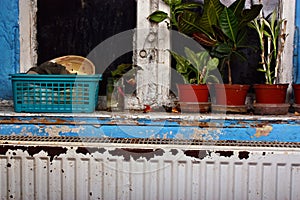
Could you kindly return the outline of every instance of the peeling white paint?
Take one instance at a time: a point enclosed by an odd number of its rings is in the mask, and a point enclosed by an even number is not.
[[[205,128],[201,129],[196,129],[195,127],[194,132],[194,134],[192,136],[193,139],[205,140],[212,141],[210,140],[215,140],[219,139],[219,135],[221,134],[221,130],[217,128],[208,128],[210,129]]]
[[[28,130],[27,127],[23,127],[20,132],[20,135],[28,136],[32,136],[34,134]]]
[[[266,125],[266,126],[256,128],[256,132],[254,136],[256,137],[267,136],[270,134],[273,129],[274,128],[270,125]]]
[[[45,131],[45,132],[49,134],[49,136],[58,136],[62,133],[80,133],[80,131],[84,131],[84,128],[81,126],[77,127],[79,126],[73,128],[66,126],[46,126]]]

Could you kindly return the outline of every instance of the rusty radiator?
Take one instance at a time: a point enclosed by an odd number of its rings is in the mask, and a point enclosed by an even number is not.
[[[211,141],[189,140],[143,139],[93,138],[59,137],[40,137],[0,136],[0,199],[7,199],[90,199],[208,199],[300,199],[300,143],[268,142]]]

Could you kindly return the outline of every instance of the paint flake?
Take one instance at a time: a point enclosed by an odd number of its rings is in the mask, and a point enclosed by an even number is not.
[[[258,138],[264,136],[268,136],[271,132],[273,129],[273,127],[269,125],[264,125],[266,126],[256,128],[256,132],[254,136]]]

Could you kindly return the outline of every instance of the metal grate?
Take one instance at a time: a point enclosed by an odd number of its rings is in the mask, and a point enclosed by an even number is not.
[[[104,138],[82,137],[63,137],[29,136],[0,136],[0,143],[7,144],[11,141],[37,142],[70,143],[74,142],[75,143],[100,143],[124,144],[157,145],[192,145],[199,146],[203,145],[208,146],[208,145],[221,146],[237,146],[256,147],[291,148],[300,148],[300,142],[271,142],[249,141],[217,141],[209,140],[211,141],[199,140],[188,140],[166,139],[162,139],[140,138]]]

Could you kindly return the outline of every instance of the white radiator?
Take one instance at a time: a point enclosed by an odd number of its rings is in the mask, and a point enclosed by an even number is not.
[[[133,139],[90,139],[83,141],[70,138],[44,138],[32,137],[28,138],[8,137],[0,137],[0,199],[51,199],[63,199],[67,200],[74,199],[82,200],[87,199],[173,199],[180,199],[184,200],[193,199],[205,199],[209,200],[224,199],[232,200],[255,199],[300,199],[300,143],[281,143],[213,142],[189,141]]]

